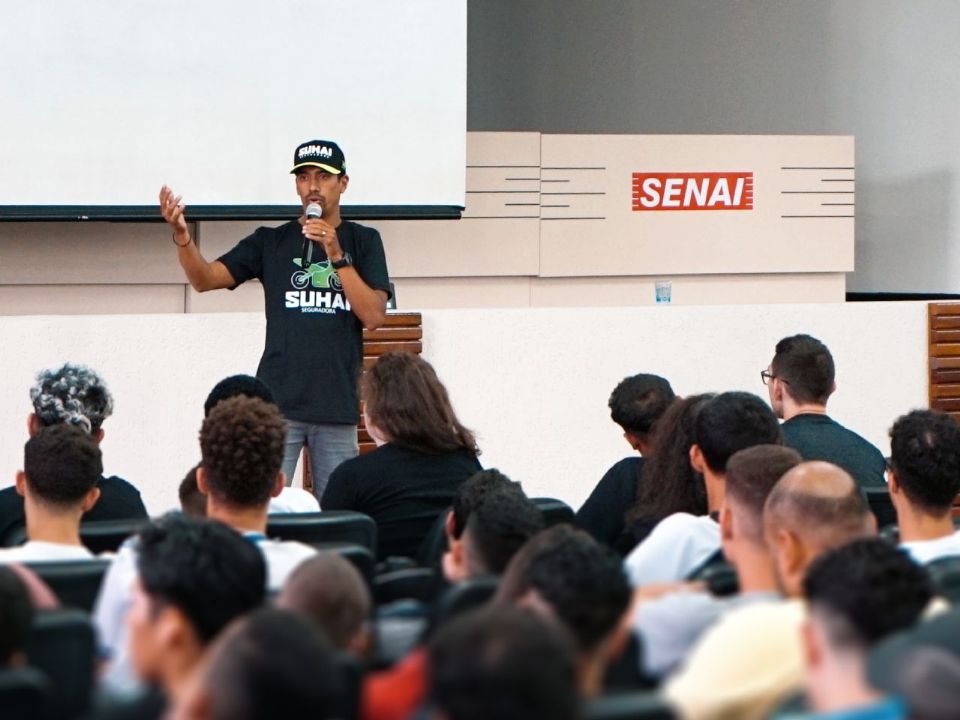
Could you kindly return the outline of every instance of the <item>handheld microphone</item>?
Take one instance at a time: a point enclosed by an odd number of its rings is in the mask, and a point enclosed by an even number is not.
[[[305,236],[302,250],[301,265],[302,270],[307,271],[309,265],[312,258],[312,250],[313,244],[311,240]],[[322,217],[322,208],[320,204],[316,203],[310,203],[306,208],[305,213],[306,219],[318,219]]]

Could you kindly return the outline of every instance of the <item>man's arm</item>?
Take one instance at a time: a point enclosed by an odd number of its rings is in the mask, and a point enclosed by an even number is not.
[[[384,291],[371,288],[362,278],[354,266],[348,266],[337,271],[345,294],[353,312],[361,321],[365,329],[374,330],[382,325],[386,316],[387,295]],[[343,251],[339,243],[335,229],[322,219],[312,218],[307,220],[304,225],[304,236],[322,245],[330,262],[339,262],[343,257]]]
[[[198,292],[233,287],[236,283],[233,277],[224,264],[219,261],[207,262],[202,256],[196,244],[191,237],[184,214],[185,207],[181,202],[181,196],[176,196],[168,186],[164,185],[159,194],[161,214],[173,231],[173,239],[178,249],[178,259],[191,286]]]

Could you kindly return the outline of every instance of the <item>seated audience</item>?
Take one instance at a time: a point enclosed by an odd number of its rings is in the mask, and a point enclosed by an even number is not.
[[[906,717],[899,699],[889,697],[869,685],[866,668],[870,648],[887,635],[915,625],[933,597],[930,580],[926,573],[895,547],[880,539],[857,540],[825,554],[811,564],[804,581],[804,593],[808,608],[807,619],[803,627],[802,640],[806,670],[806,695],[812,718],[844,718],[850,720]]]
[[[718,555],[720,551],[720,529],[715,517],[724,501],[726,462],[735,452],[758,444],[781,444],[779,424],[767,405],[755,395],[742,392],[725,392],[705,402],[697,414],[694,424],[694,441],[690,449],[690,464],[704,477],[709,515],[696,516],[680,511],[662,520],[648,537],[625,560],[630,581],[635,587],[682,581]]]
[[[392,555],[414,557],[435,520],[451,503],[460,485],[482,467],[476,457],[479,453],[473,434],[457,419],[445,388],[429,363],[412,353],[397,352],[384,355],[360,378],[365,427],[378,446],[374,451],[343,462],[331,474],[320,504],[324,510],[342,509],[358,511],[374,518],[378,528],[378,559]]]
[[[692,467],[690,460],[690,449],[694,442],[694,427],[697,415],[704,404],[716,395],[701,394],[674,401],[658,421],[654,433],[650,457],[645,459],[636,493],[625,514],[626,526],[616,544],[616,549],[626,557],[637,545],[645,540],[660,521],[676,513],[685,513],[696,516],[706,515],[708,511],[703,475]]]
[[[332,552],[321,552],[312,558],[300,564],[287,579],[275,601],[277,607],[299,613],[313,621],[322,631],[335,648],[347,651],[361,658],[365,658],[370,650],[371,640],[370,619],[373,605],[371,595],[366,583],[356,568],[346,559]]]
[[[574,720],[580,717],[576,683],[575,649],[567,631],[550,619],[510,607],[494,607],[472,612],[454,619],[437,633],[430,645],[430,694],[437,717],[453,720]]]
[[[576,515],[576,523],[598,540],[613,547],[624,531],[624,508],[632,504],[637,492],[638,479],[645,460],[651,453],[654,425],[676,398],[668,381],[656,375],[639,374],[624,379],[614,389],[608,401],[612,420],[622,428],[624,440],[639,454],[619,460],[607,471]]]
[[[222,380],[212,389],[204,403],[204,417],[209,416],[210,411],[220,402],[226,399],[239,396],[259,398],[271,404],[276,404],[273,394],[267,385],[255,377],[241,374],[228,377]],[[269,513],[295,513],[318,512],[320,508],[316,497],[310,492],[290,485],[292,478],[285,477],[286,484],[280,494],[270,498]],[[190,509],[194,511],[199,509],[200,505],[196,504]]]
[[[919,563],[924,564],[939,558],[960,555],[960,535],[953,523],[952,508],[960,489],[960,425],[946,413],[927,410],[917,410],[899,418],[890,430],[891,452],[888,487],[897,516],[899,538],[903,548]]]
[[[268,590],[278,590],[295,567],[315,554],[315,549],[302,543],[269,539],[265,536],[269,499],[281,491],[285,478],[280,470],[285,436],[285,423],[276,406],[257,398],[235,397],[219,402],[203,423],[200,433],[201,463],[197,470],[198,487],[207,498],[207,515],[240,532],[259,547],[266,561]],[[130,589],[137,576],[135,541],[125,542],[105,575],[95,607],[94,618],[106,656],[112,660],[105,682],[119,692],[130,688],[131,678],[123,618],[130,604]]]
[[[515,555],[505,573],[495,598],[496,605],[519,605],[556,619],[570,630],[576,642],[578,682],[581,695],[588,698],[597,696],[602,690],[603,679],[608,665],[622,653],[627,641],[631,591],[619,557],[609,548],[599,543],[586,533],[567,525],[557,525],[537,535]]]
[[[150,688],[143,696],[103,712],[99,718],[158,718],[184,694],[209,645],[232,620],[258,607],[265,599],[266,570],[262,555],[255,546],[238,533],[219,522],[168,516],[143,529],[136,538],[138,576],[133,586],[131,604],[126,619],[132,664],[137,676]]]
[[[113,399],[103,381],[93,370],[80,365],[66,364],[57,370],[45,370],[38,373],[36,385],[29,390],[34,412],[29,415],[27,424],[29,436],[33,436],[43,427],[59,424],[75,425],[91,435],[98,445],[104,438],[102,424],[113,412]],[[101,475],[96,483],[100,493],[96,502],[84,513],[83,521],[134,519],[147,518],[147,513],[138,490],[127,481],[115,476],[105,477]],[[25,524],[24,500],[14,487],[0,489],[0,538]]]
[[[666,683],[664,693],[684,720],[731,718],[742,720],[766,718],[769,712],[788,696],[800,690],[803,678],[803,656],[799,633],[804,619],[803,580],[814,559],[851,541],[876,534],[876,523],[855,481],[841,468],[824,462],[805,462],[788,471],[770,492],[763,509],[765,543],[772,550],[778,587],[786,600],[757,601],[725,613],[699,640],[680,668]]]
[[[20,546],[0,549],[0,563],[22,562],[40,562],[92,559],[94,555],[81,543],[79,529],[82,515],[96,503],[100,493],[97,482],[102,472],[101,451],[95,440],[80,427],[61,424],[41,428],[26,443],[24,453],[24,470],[17,474],[16,491],[24,497],[27,528],[27,542]]]
[[[822,460],[839,466],[851,474],[861,487],[883,487],[885,464],[881,452],[865,439],[841,425],[827,415],[827,401],[836,389],[834,361],[830,352],[822,342],[807,335],[797,335],[782,339],[776,346],[774,356],[767,370],[761,373],[763,381],[767,385],[771,404],[777,416],[785,421],[782,426],[785,444],[798,450],[805,460]]]
[[[196,476],[199,463],[191,469],[183,479],[178,489],[178,496],[183,514],[189,517],[196,518],[202,518],[206,517],[206,496],[199,489]]]
[[[182,700],[178,701],[172,717],[178,720],[267,720],[308,717],[314,720],[332,720],[341,716],[343,688],[333,651],[321,632],[310,620],[289,611],[271,608],[263,608],[238,619],[215,641],[203,666]]]
[[[477,577],[503,574],[513,557],[527,542],[543,529],[544,523],[541,510],[520,491],[519,485],[497,471],[484,471],[473,476],[462,485],[454,502],[448,525],[452,537],[458,525],[462,527],[460,536],[451,540],[450,551],[444,556],[443,569],[445,580],[454,585]],[[422,702],[426,689],[427,653],[421,645],[388,670],[370,675],[364,682],[361,717],[367,720],[405,720]]]
[[[0,671],[21,666],[27,663],[24,650],[34,614],[34,608],[28,589],[17,573],[10,567],[0,566]]]
[[[763,536],[763,506],[770,492],[783,475],[802,461],[794,449],[773,445],[759,445],[736,452],[727,463],[725,500],[720,515],[721,540],[724,556],[735,569],[739,580],[739,594],[729,597],[716,597],[701,587],[686,588],[648,599],[640,598],[632,622],[634,632],[640,635],[644,676],[659,678],[673,671],[705,631],[727,611],[756,601],[774,599],[779,596],[772,556]]]

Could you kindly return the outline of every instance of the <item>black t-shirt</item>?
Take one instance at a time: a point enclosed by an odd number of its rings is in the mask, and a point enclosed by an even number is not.
[[[82,521],[95,521],[137,519],[146,519],[148,515],[138,490],[127,481],[115,476],[101,478],[98,483],[101,493],[95,505],[83,515]],[[13,530],[25,526],[24,500],[13,486],[0,490],[0,540]]]
[[[815,414],[801,414],[781,424],[786,445],[797,450],[805,460],[822,460],[835,464],[850,473],[860,487],[885,487],[885,462],[882,453],[868,441],[825,415]]]
[[[482,469],[477,457],[464,449],[436,455],[418,452],[388,443],[364,455],[345,461],[332,472],[321,501],[322,510],[354,510],[368,515],[375,520],[378,530],[378,559],[393,556],[415,557],[423,540],[439,514],[449,507],[462,482]]]
[[[256,376],[270,387],[286,419],[316,424],[355,424],[358,420],[357,380],[362,361],[362,323],[350,309],[336,272],[331,268],[322,248],[311,241],[311,259],[307,268],[301,268],[304,237],[301,224],[295,220],[275,228],[261,227],[219,258],[238,285],[255,277],[263,283],[266,321],[265,347]],[[355,269],[369,287],[389,293],[389,279],[381,238],[376,230],[345,220],[336,230],[342,250],[351,255]]]
[[[642,457],[634,456],[622,459],[609,468],[576,515],[576,524],[591,534],[596,539],[614,548],[625,527],[624,515],[634,503],[636,496],[637,484],[644,461]]]

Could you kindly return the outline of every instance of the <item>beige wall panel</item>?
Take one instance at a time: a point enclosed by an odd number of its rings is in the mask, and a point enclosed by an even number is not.
[[[379,230],[383,239],[389,270],[393,279],[409,277],[414,278],[500,275],[505,276],[531,276],[539,273],[539,219],[465,219],[457,221],[373,221],[368,223]]]
[[[261,284],[257,281],[248,281],[234,290],[220,290],[203,293],[198,293],[189,287],[186,297],[186,313],[252,312],[263,312],[264,306],[263,292]]]
[[[569,179],[577,185],[569,194],[542,197],[541,266],[542,276],[827,272],[845,272],[853,269],[853,217],[830,217],[853,214],[851,206],[831,203],[853,201],[854,142],[851,137],[793,136],[594,136],[542,135],[543,179]],[[634,172],[661,173],[753,172],[753,208],[748,210],[696,210],[634,211]],[[600,218],[593,220],[553,219],[548,218]],[[592,251],[582,252],[586,242]]]
[[[524,166],[539,167],[541,158],[540,133],[532,132],[472,132],[467,134],[466,153],[468,167],[481,166],[510,166],[517,167]]]
[[[440,308],[526,307],[530,305],[530,278],[409,278],[397,280],[395,284],[399,310],[414,310]]]
[[[784,303],[845,302],[845,275],[840,273],[830,274],[778,274],[774,275],[710,276],[698,275],[661,278],[671,282],[671,305],[705,305],[754,303],[757,297],[763,297],[765,303]],[[655,305],[655,284],[660,278],[626,277],[584,278],[532,278],[529,304],[534,307],[621,306]]]
[[[0,286],[0,315],[116,315],[158,313],[183,313],[185,285],[64,285]]]
[[[467,190],[466,206],[462,214],[463,218],[479,219],[484,218],[539,217],[540,213],[541,198],[539,191],[529,192],[506,192],[484,191],[475,192]]]
[[[539,192],[540,188],[540,167],[498,167],[467,167],[466,172],[466,189],[475,191],[480,190],[501,190]],[[476,162],[484,162],[483,158],[478,158]]]
[[[285,221],[266,220],[268,221],[216,222],[211,221],[199,223],[198,234],[199,246],[203,255],[208,261],[212,261],[230,249],[238,242],[255,231],[259,227],[264,226],[273,227],[281,225]]]
[[[3,252],[0,267],[0,285],[27,284],[165,284],[183,282],[183,277],[167,226],[162,223],[109,223],[101,222],[49,223],[45,222],[19,223],[0,223],[0,246]]]

